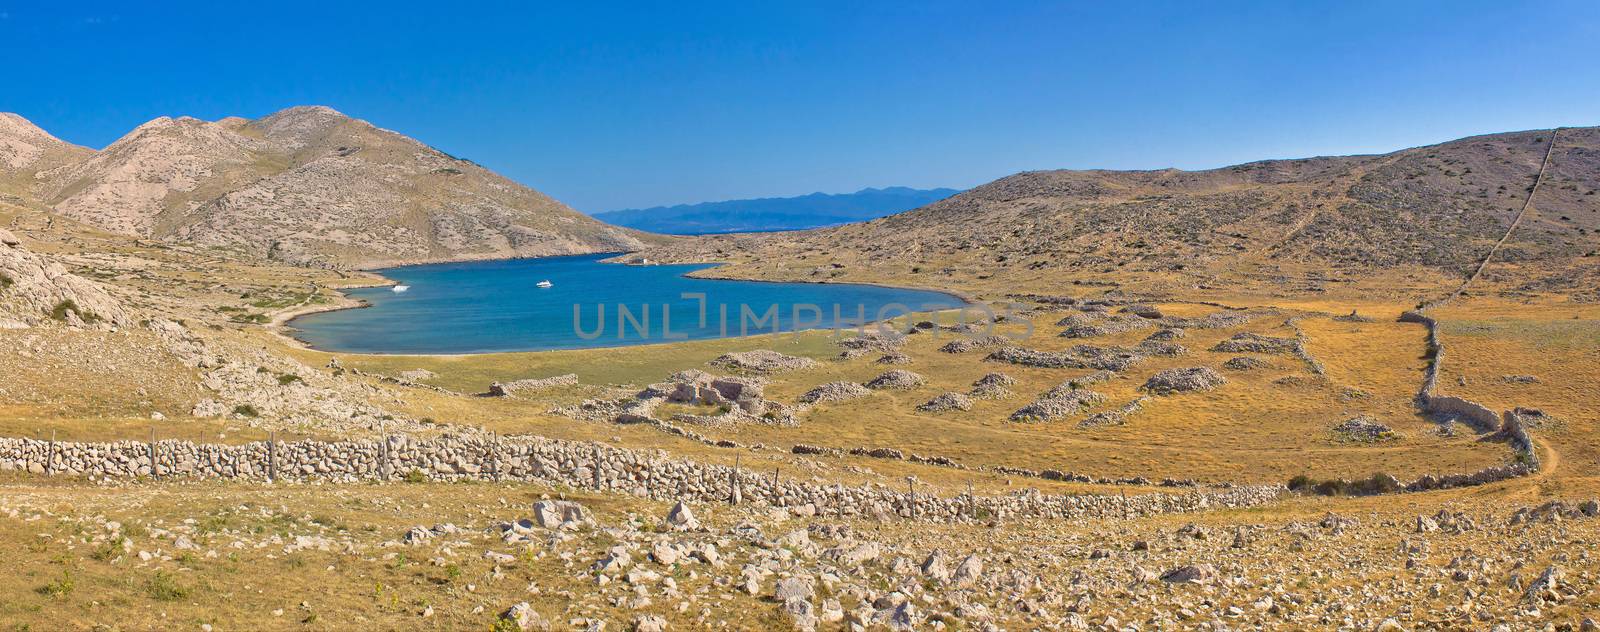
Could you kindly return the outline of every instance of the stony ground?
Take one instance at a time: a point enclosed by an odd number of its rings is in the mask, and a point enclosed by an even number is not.
[[[0,614],[20,629],[318,629],[337,628],[482,629],[510,617],[524,629],[1496,629],[1579,628],[1599,605],[1600,566],[1591,553],[1600,531],[1594,500],[1488,508],[1460,497],[1430,515],[1392,504],[1295,500],[1273,510],[1123,520],[992,523],[978,528],[808,517],[750,506],[672,505],[590,495],[577,490],[489,484],[287,485],[273,487],[227,484],[88,485],[11,479],[0,490],[0,544],[19,570],[1,591]]]

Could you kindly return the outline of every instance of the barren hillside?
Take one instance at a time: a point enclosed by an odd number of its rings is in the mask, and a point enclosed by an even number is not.
[[[1382,155],[1266,161],[1206,171],[1044,171],[1015,174],[923,208],[869,222],[797,233],[702,238],[646,253],[651,259],[732,261],[724,272],[733,276],[851,278],[864,274],[926,280],[924,285],[969,284],[978,279],[1084,278],[1106,272],[1180,274],[1200,285],[1218,276],[1309,265],[1323,273],[1354,275],[1418,265],[1449,277],[1467,274],[1506,231],[1532,186],[1553,132],[1544,130],[1482,136]],[[1600,128],[1561,129],[1545,180],[1525,221],[1499,253],[1499,260],[1535,264],[1554,276],[1576,276],[1600,245]]]
[[[146,123],[98,153],[64,144],[46,151],[48,136],[16,115],[7,115],[7,128],[0,131],[13,195],[51,208],[59,214],[124,234],[228,249],[245,255],[305,265],[366,266],[427,261],[556,255],[636,249],[655,237],[597,222],[540,193],[409,138],[322,107],[294,107],[257,120],[230,118],[215,122],[163,117]],[[49,169],[28,166],[43,162]]]

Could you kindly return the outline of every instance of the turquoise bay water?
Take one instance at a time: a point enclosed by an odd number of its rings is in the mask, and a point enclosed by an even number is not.
[[[408,266],[378,271],[409,290],[398,293],[387,287],[350,290],[347,294],[371,303],[371,307],[307,315],[290,321],[296,337],[321,350],[362,353],[411,354],[454,354],[609,347],[834,327],[901,316],[909,312],[959,308],[966,303],[953,296],[937,292],[862,285],[758,282],[686,278],[685,274],[709,265],[633,266],[599,263],[606,255],[581,256]],[[541,280],[551,281],[552,288],[536,287]]]

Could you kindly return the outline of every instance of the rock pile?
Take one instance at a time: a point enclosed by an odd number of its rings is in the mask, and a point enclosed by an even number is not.
[[[1298,354],[1302,352],[1302,342],[1296,338],[1283,338],[1266,336],[1248,332],[1241,332],[1228,339],[1220,342],[1211,348],[1211,351],[1233,353]]]
[[[1271,367],[1271,364],[1263,360],[1257,358],[1245,356],[1231,358],[1222,364],[1223,368],[1242,371]]]
[[[1345,439],[1358,442],[1374,442],[1392,439],[1396,436],[1391,428],[1379,422],[1371,416],[1358,416],[1344,421],[1334,427],[1334,431]]]
[[[845,381],[838,381],[824,384],[814,388],[801,395],[798,399],[801,403],[811,404],[847,400],[867,396],[871,392],[865,387],[858,383]]]
[[[946,392],[918,406],[917,410],[925,412],[969,411],[973,405],[973,400],[968,395],[956,392]]]
[[[1010,344],[1011,339],[998,335],[991,335],[972,338],[963,338],[951,341],[940,347],[938,351],[945,353],[964,353],[976,350],[998,347]]]
[[[1148,401],[1148,396],[1139,396],[1115,410],[1099,412],[1089,416],[1078,424],[1080,428],[1091,428],[1112,425],[1121,425],[1126,423],[1128,418],[1141,409],[1144,403]]]
[[[1033,402],[1014,412],[1009,419],[1015,422],[1045,422],[1058,420],[1077,414],[1085,409],[1102,403],[1107,399],[1104,395],[1097,392],[1077,388],[1069,381],[1049,391]]]
[[[1133,350],[1119,347],[1100,347],[1089,345],[1077,345],[1066,351],[1060,352],[1041,351],[1016,347],[1006,347],[993,352],[984,360],[1043,368],[1071,368],[1125,371],[1146,358]]]
[[[1226,379],[1210,367],[1171,368],[1161,371],[1150,378],[1141,388],[1145,391],[1160,395],[1212,390],[1226,383]]]
[[[711,361],[710,365],[729,370],[756,373],[774,373],[791,371],[815,367],[817,363],[809,358],[796,357],[769,350],[755,350],[746,352],[737,352],[725,354]]]
[[[975,381],[969,394],[971,398],[986,399],[1001,399],[1009,397],[1014,393],[1008,388],[1016,384],[1016,380],[1008,375],[998,372],[992,372],[986,374]]]
[[[926,380],[920,375],[910,371],[897,369],[883,373],[865,384],[866,388],[876,390],[909,390],[923,385]]]
[[[1147,337],[1145,341],[1169,341],[1184,338],[1186,335],[1186,330],[1181,328],[1174,328],[1170,327],[1160,329]]]
[[[1133,315],[1117,315],[1091,322],[1069,326],[1058,335],[1062,337],[1071,338],[1084,338],[1111,335],[1150,328],[1156,326],[1152,321]]]
[[[895,351],[881,355],[874,363],[886,365],[900,365],[911,364],[913,361],[912,357],[902,352]]]
[[[512,395],[519,391],[540,390],[559,387],[574,386],[578,384],[578,378],[576,374],[567,374],[545,378],[518,380],[506,383],[494,382],[489,386],[488,395],[496,397],[504,397]],[[428,377],[406,378],[411,381],[419,381]],[[401,374],[403,378],[409,373],[416,373],[411,371]],[[423,371],[431,376],[431,372]]]

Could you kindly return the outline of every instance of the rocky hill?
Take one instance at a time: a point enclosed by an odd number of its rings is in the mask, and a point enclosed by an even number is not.
[[[93,150],[61,141],[22,117],[12,113],[0,112],[0,199],[20,204],[38,183],[37,174],[81,161],[94,154]]]
[[[1091,275],[1113,272],[1177,272],[1202,276],[1241,268],[1298,265],[1363,272],[1416,265],[1454,276],[1468,273],[1507,231],[1533,184],[1552,137],[1551,129],[1481,136],[1381,155],[1265,161],[1206,171],[1039,171],[1010,176],[915,210],[869,222],[797,233],[705,238],[646,253],[652,260],[731,260],[727,273],[742,276],[820,275],[849,277],[854,270],[893,270],[903,277],[933,274],[984,278],[1042,274]],[[1600,233],[1600,128],[1561,129],[1544,181],[1525,220],[1496,258],[1571,270],[1595,259]]]
[[[470,161],[455,158],[412,139],[323,107],[293,107],[257,120],[229,118],[214,122],[166,116],[143,124],[99,153],[77,148],[42,150],[37,129],[11,114],[0,136],[13,195],[24,196],[62,215],[120,233],[231,250],[244,255],[304,265],[359,267],[431,261],[553,255],[628,250],[660,239],[598,222],[540,193],[502,177]],[[56,155],[48,170],[26,167]]]

